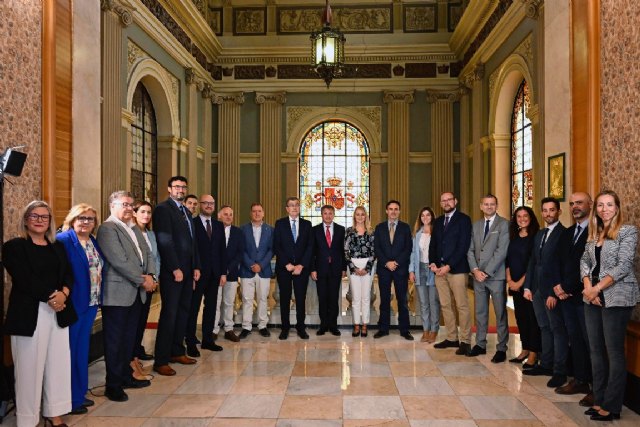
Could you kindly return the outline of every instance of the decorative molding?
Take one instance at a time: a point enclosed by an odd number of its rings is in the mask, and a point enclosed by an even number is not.
[[[533,41],[533,35],[530,33],[523,41],[513,52],[519,54],[526,59],[528,64],[530,67],[534,65],[533,52],[533,47],[532,49]]]
[[[376,132],[381,132],[382,118],[382,109],[379,107],[352,107],[352,110],[358,112],[369,119],[374,125]]]
[[[235,103],[241,105],[245,102],[244,92],[224,93],[220,93],[214,92],[211,99],[213,104],[221,105],[226,102],[229,103]]]
[[[125,128],[130,129],[131,125],[135,122],[136,118],[135,114],[129,110],[123,108],[121,109],[122,127]]]
[[[266,7],[242,7],[242,8],[233,8],[233,35],[239,35],[243,36],[250,35],[265,35],[267,28],[267,11]]]
[[[269,102],[273,102],[281,104],[286,104],[286,92],[255,92],[255,101],[257,105],[263,104]]]
[[[393,33],[393,5],[382,5],[380,6],[336,6],[331,8],[332,12],[333,24],[338,27],[344,33]],[[280,7],[276,9],[277,34],[307,34],[322,27],[322,20],[323,6],[315,6],[307,7],[302,6],[298,7]]]
[[[498,4],[498,0],[471,0],[450,39],[450,45],[452,49],[457,55],[462,56],[469,46],[473,41],[478,33],[486,23]]]
[[[296,106],[292,107],[287,107],[286,111],[287,113],[287,136],[291,133],[293,127],[299,122],[301,117],[314,111],[314,107],[301,107]]]
[[[460,82],[467,87],[471,89],[476,81],[480,81],[484,78],[485,74],[485,65],[480,62],[475,65],[471,71],[465,74],[459,78]]]
[[[126,27],[133,23],[133,12],[136,11],[136,8],[132,7],[130,3],[126,0],[101,0],[101,9],[104,11],[110,11],[118,15],[123,26]]]
[[[208,83],[205,83],[201,93],[203,98],[206,99],[211,99],[213,96],[214,95],[213,86]]]
[[[265,65],[239,65],[234,67],[234,79],[239,80],[265,80]]]
[[[469,89],[465,86],[461,86],[456,89],[452,91],[432,89],[426,89],[427,103],[434,103],[440,101],[454,102],[459,101],[461,97],[469,93]]]
[[[421,33],[438,32],[438,8],[437,4],[405,4],[403,7],[403,31],[406,33]]]
[[[457,61],[457,56],[450,54],[444,53],[442,54],[427,54],[423,55],[417,54],[397,54],[375,55],[347,55],[345,59],[347,63],[378,63],[421,62],[453,62]],[[309,56],[303,56],[299,55],[291,56],[252,56],[252,52],[247,52],[247,55],[242,56],[236,55],[224,55],[217,58],[216,64],[222,65],[231,64],[235,65],[242,64],[305,64],[309,62]]]
[[[437,64],[434,62],[430,63],[405,63],[405,78],[433,78],[437,77]]]
[[[197,71],[194,68],[188,67],[185,70],[185,78],[184,80],[186,85],[195,85],[197,90],[200,91],[204,90],[206,84],[210,84],[203,76],[199,75]]]
[[[384,103],[399,102],[414,103],[414,90],[409,91],[384,91],[384,95],[383,99]]]
[[[534,19],[538,19],[540,6],[542,5],[544,0],[522,0],[522,1],[525,5],[525,15],[529,18]]]

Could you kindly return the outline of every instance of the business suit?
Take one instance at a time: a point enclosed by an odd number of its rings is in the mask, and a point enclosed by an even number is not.
[[[162,261],[160,275],[160,293],[162,302],[156,338],[154,366],[158,367],[168,364],[172,356],[184,356],[185,350],[183,343],[193,292],[193,271],[200,268],[200,262],[191,224],[180,207],[181,203],[170,198],[158,204],[153,213],[153,222],[160,256]],[[182,282],[176,282],[173,272],[178,269],[182,270],[183,278]]]
[[[232,332],[234,324],[233,311],[238,284],[239,271],[244,251],[244,237],[239,227],[232,226],[224,227],[224,233],[226,241],[226,261],[225,272],[227,280],[223,288],[218,302],[220,309],[217,313],[213,331],[217,334],[219,327],[219,318],[222,318],[223,327],[225,332]]]
[[[475,301],[476,333],[476,345],[486,350],[487,342],[486,338],[487,334],[489,317],[489,299],[492,298],[496,319],[498,340],[496,350],[506,352],[509,336],[506,306],[505,263],[509,241],[509,221],[495,214],[486,233],[487,217],[475,222],[472,227],[472,236],[467,258],[471,272],[477,269],[489,276],[483,282],[473,279]]]
[[[276,258],[276,275],[280,293],[280,306],[282,330],[287,332],[290,328],[290,303],[293,289],[296,302],[296,328],[299,333],[305,331],[305,303],[311,263],[312,251],[312,226],[310,221],[297,217],[297,236],[295,240],[292,233],[291,218],[287,216],[276,221],[274,229],[274,251]],[[303,266],[301,274],[295,276],[285,268],[289,264]]]
[[[391,221],[386,221],[377,225],[374,232],[374,238],[375,252],[378,262],[377,274],[379,279],[380,299],[380,315],[378,324],[379,330],[384,333],[388,332],[390,323],[391,284],[393,281],[398,307],[398,321],[401,334],[407,334],[409,330],[409,317],[407,303],[408,275],[412,246],[412,237],[409,225],[401,221],[396,220],[393,242],[391,242],[389,229]],[[390,261],[395,261],[398,265],[395,271],[389,270],[385,265]]]
[[[196,284],[192,297],[187,325],[186,340],[187,345],[192,346],[196,344],[196,337],[197,317],[204,296],[204,304],[201,327],[203,344],[213,344],[212,333],[214,329],[216,316],[218,290],[221,276],[226,274],[226,252],[224,226],[220,221],[202,216],[197,216],[193,221],[196,242],[201,262],[201,274],[200,279]],[[203,218],[211,221],[212,234],[210,239],[203,223]]]
[[[436,275],[435,281],[441,305],[441,310],[447,331],[446,340],[455,342],[459,339],[461,343],[470,344],[471,332],[471,322],[468,298],[466,288],[466,277],[470,270],[468,263],[467,255],[470,245],[472,229],[470,217],[456,209],[451,213],[443,215],[435,219],[429,250],[430,262],[439,268],[448,265],[451,269],[444,275]],[[456,316],[453,310],[452,297],[458,312],[460,335],[458,332]],[[444,223],[446,216],[450,216],[446,228]]]
[[[316,284],[319,303],[320,331],[330,330],[334,333],[337,328],[337,317],[339,313],[339,299],[342,277],[346,270],[346,264],[344,250],[345,228],[335,223],[328,225],[323,222],[313,227],[313,253],[312,270],[317,276]],[[328,226],[330,237],[330,247],[326,235]]]
[[[559,221],[550,233],[545,231],[550,227],[539,230],[535,237],[532,254],[529,263],[523,289],[532,291],[533,297],[533,305],[535,314],[540,330],[542,347],[540,355],[540,365],[542,369],[553,370],[554,375],[566,375],[566,347],[562,344],[567,342],[566,330],[562,321],[561,311],[557,306],[552,310],[546,309],[546,301],[548,297],[555,297],[553,287],[559,283],[560,279],[558,271],[557,247],[565,227]],[[554,351],[555,341],[559,342],[558,351]],[[544,245],[541,244],[546,233],[547,235]]]
[[[97,239],[106,261],[103,271],[102,307],[106,373],[106,386],[108,390],[118,390],[131,381],[132,373],[130,362],[134,349],[138,323],[142,307],[147,298],[147,294],[143,286],[143,275],[155,275],[155,260],[138,227],[131,228],[137,240],[134,242],[125,227],[129,227],[112,216],[98,228]]]
[[[242,329],[250,331],[252,327],[254,294],[256,294],[258,309],[258,330],[266,328],[268,323],[267,301],[270,288],[270,280],[272,275],[271,260],[273,256],[273,242],[274,228],[263,222],[259,228],[259,239],[257,244],[254,235],[254,225],[250,222],[241,227],[244,239],[244,252],[239,274],[242,282],[243,316]],[[255,264],[260,265],[260,273],[253,273],[251,268]]]

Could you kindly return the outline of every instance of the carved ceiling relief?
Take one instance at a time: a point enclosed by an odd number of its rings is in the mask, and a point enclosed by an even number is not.
[[[530,33],[524,40],[524,41],[512,52],[521,56],[525,61],[530,69],[533,69],[534,62],[532,45],[533,41],[533,37]],[[489,97],[490,105],[492,105],[496,95],[496,84],[498,77],[500,73],[504,67],[504,63],[503,63],[494,70],[491,74],[489,78]]]

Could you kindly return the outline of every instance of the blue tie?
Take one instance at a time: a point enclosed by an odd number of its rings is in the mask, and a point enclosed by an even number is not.
[[[574,237],[573,244],[575,245],[579,238],[581,233],[581,228],[579,224],[576,227],[575,235]]]
[[[292,220],[291,225],[292,234],[294,242],[298,241],[297,240],[296,222],[296,220]]]
[[[193,237],[191,226],[191,223],[190,216],[185,206],[183,205],[182,204],[181,209],[187,223],[191,237]]]
[[[485,229],[484,227],[484,232],[483,241],[486,240],[487,235],[489,234],[490,224],[490,220],[486,220]]]

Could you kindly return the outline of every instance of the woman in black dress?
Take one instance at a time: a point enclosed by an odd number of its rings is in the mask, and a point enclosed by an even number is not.
[[[535,364],[537,354],[541,348],[540,331],[535,316],[532,303],[523,297],[522,288],[532,250],[534,238],[539,229],[539,223],[532,209],[524,205],[515,210],[510,223],[510,242],[506,262],[506,276],[508,289],[513,298],[517,325],[519,330],[522,347],[521,353],[509,361],[513,363],[522,363],[526,358],[527,362],[523,365],[524,369],[532,368]]]

